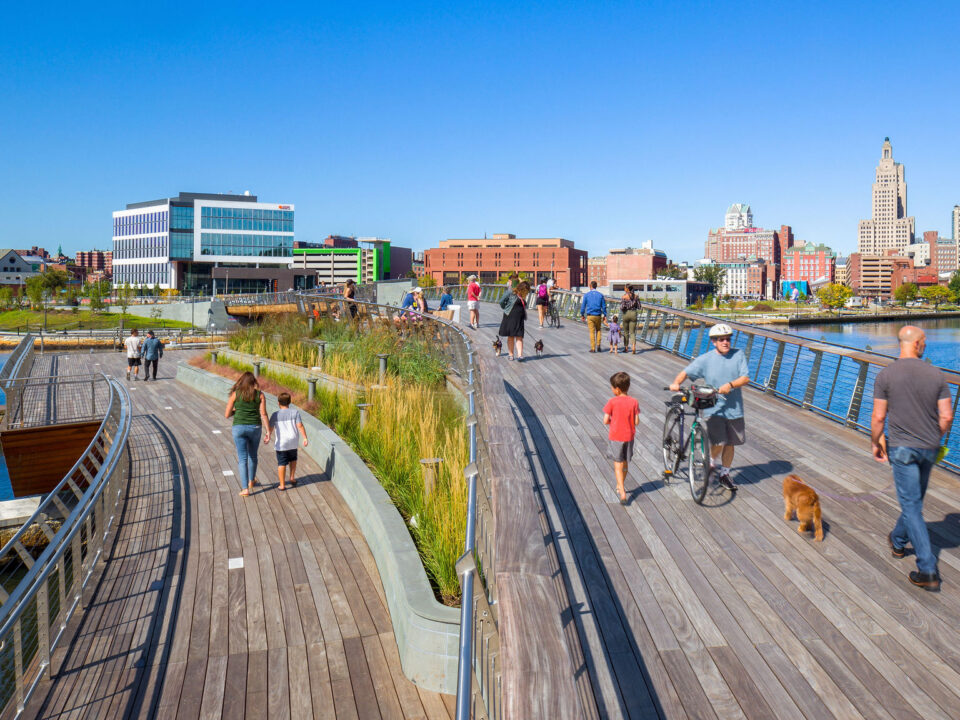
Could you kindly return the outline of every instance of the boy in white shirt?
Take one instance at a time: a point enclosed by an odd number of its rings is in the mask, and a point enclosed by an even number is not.
[[[275,438],[275,447],[278,465],[279,491],[285,491],[287,481],[291,487],[297,485],[294,479],[298,456],[298,438],[302,437],[303,446],[307,448],[308,440],[299,410],[290,408],[291,398],[289,393],[283,392],[278,395],[279,410],[272,414],[269,421],[271,432]],[[287,465],[290,469],[289,479],[285,478]],[[265,443],[269,441],[269,436],[265,438]]]

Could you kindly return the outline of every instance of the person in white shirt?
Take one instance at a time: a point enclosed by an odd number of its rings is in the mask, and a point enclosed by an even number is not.
[[[303,446],[307,448],[308,440],[299,410],[290,408],[291,398],[290,393],[283,392],[278,395],[279,410],[273,413],[269,420],[269,427],[275,434],[275,447],[278,465],[279,490],[285,491],[287,483],[291,486],[295,486],[296,482],[294,478],[298,457],[298,440],[302,437]],[[290,468],[289,478],[285,478],[287,465]],[[264,441],[269,443],[269,435]]]
[[[131,376],[130,370],[133,369],[133,378],[135,382],[138,378],[138,373],[141,362],[141,352],[142,342],[138,335],[138,330],[135,328],[131,330],[131,335],[123,342],[126,348],[128,364],[126,375],[127,382]]]

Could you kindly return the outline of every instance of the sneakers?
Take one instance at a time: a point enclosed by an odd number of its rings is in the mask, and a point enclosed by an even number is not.
[[[726,471],[721,468],[715,468],[715,472],[717,473],[717,480],[720,485],[732,492],[736,492],[738,490],[738,486],[733,482],[728,471]]]
[[[888,534],[888,544],[890,548],[893,557],[899,559],[905,557],[906,553],[905,548],[896,546],[892,538],[892,532]]]
[[[915,585],[931,592],[940,592],[941,580],[938,573],[923,573],[916,571],[909,572],[909,580]]]

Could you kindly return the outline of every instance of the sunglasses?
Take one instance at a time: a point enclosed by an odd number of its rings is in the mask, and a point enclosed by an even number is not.
[[[726,337],[718,337],[714,338],[715,343],[716,342],[731,342],[732,337],[728,336],[724,336]]]

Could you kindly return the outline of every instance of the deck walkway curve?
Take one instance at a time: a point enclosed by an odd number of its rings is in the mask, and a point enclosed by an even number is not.
[[[73,636],[53,655],[51,676],[38,689],[24,713],[24,718],[411,718],[438,720],[452,717],[453,698],[420,690],[404,677],[373,556],[340,496],[309,457],[300,459],[298,488],[286,493],[275,492],[276,464],[269,448],[262,452],[258,476],[265,491],[244,500],[237,493],[236,463],[229,425],[219,403],[193,393],[173,379],[175,364],[186,355],[169,351],[161,362],[158,383],[129,383],[135,416],[130,438],[132,469],[128,495],[113,549],[84,611],[78,614],[68,631]],[[33,375],[103,372],[121,377],[126,363],[120,354],[37,355]],[[228,570],[228,559],[242,558],[242,568]]]
[[[905,574],[915,567],[912,557],[892,559],[885,540],[898,512],[889,468],[873,462],[865,435],[749,388],[745,392],[748,445],[738,450],[733,477],[741,487],[736,495],[711,489],[702,507],[694,503],[685,484],[663,485],[659,450],[665,395],[662,389],[686,363],[667,352],[647,348],[636,355],[589,354],[586,327],[566,320],[560,330],[539,330],[533,312],[527,324],[526,362],[495,358],[491,346],[501,312],[495,305],[482,304],[480,331],[468,330],[480,357],[484,394],[508,403],[512,427],[499,427],[494,451],[524,461],[534,477],[517,479],[535,495],[548,522],[562,578],[560,616],[543,618],[552,608],[525,608],[519,633],[536,638],[538,622],[561,623],[568,641],[567,658],[543,658],[540,671],[573,672],[583,707],[569,717],[652,718],[886,718],[960,718],[960,484],[954,475],[935,469],[924,509],[945,580],[941,594],[928,593],[910,585]],[[629,371],[642,412],[636,452],[627,481],[629,504],[621,507],[616,496],[600,410],[610,394],[608,377],[617,370]],[[794,471],[821,491],[826,537],[822,544],[797,534],[796,522],[784,522],[780,480]],[[534,339],[544,338],[544,357],[533,356]],[[508,688],[510,667],[504,654],[504,684]]]

